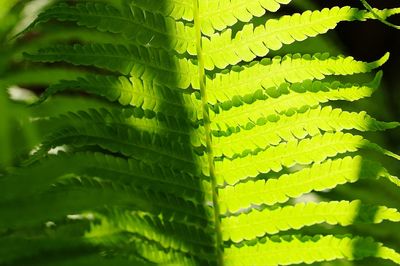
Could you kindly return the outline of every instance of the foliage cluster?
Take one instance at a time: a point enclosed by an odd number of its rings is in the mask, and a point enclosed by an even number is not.
[[[346,261],[374,257],[400,264],[400,255],[391,246],[398,248],[400,234],[393,234],[400,215],[390,194],[400,181],[390,170],[400,156],[369,140],[367,132],[381,131],[398,127],[400,123],[379,121],[363,111],[346,110],[346,102],[354,102],[372,95],[381,83],[382,71],[375,71],[389,59],[389,53],[374,62],[364,62],[345,55],[332,55],[318,51],[313,54],[287,53],[291,47],[310,45],[311,39],[320,47],[318,36],[326,33],[342,22],[386,19],[400,12],[400,8],[363,10],[346,6],[284,14],[287,7],[302,8],[296,1],[284,0],[155,0],[37,1],[43,5],[43,10],[30,25],[13,39],[26,12],[32,15],[34,5],[28,1],[0,1],[0,38],[4,44],[0,49],[0,144],[2,148],[0,165],[0,265],[283,265],[332,261],[337,265],[348,265]],[[29,88],[48,87],[39,98],[14,86]],[[7,100],[7,89],[25,95],[18,101]],[[374,184],[381,196],[369,197],[366,184]],[[368,81],[362,81],[372,72],[376,74]],[[373,238],[388,240],[386,245]],[[383,226],[370,225],[386,222]]]

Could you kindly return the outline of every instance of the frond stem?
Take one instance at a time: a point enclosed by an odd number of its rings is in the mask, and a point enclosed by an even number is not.
[[[196,42],[198,65],[198,70],[200,85],[200,91],[202,104],[202,108],[205,132],[206,142],[207,156],[208,160],[209,172],[212,184],[212,196],[214,211],[214,222],[216,234],[217,256],[217,264],[223,266],[222,251],[222,236],[220,226],[219,208],[218,201],[217,188],[217,184],[215,172],[214,159],[212,148],[212,140],[211,129],[210,125],[211,123],[209,115],[209,107],[207,98],[206,83],[206,78],[203,55],[202,50],[202,35],[200,25],[199,0],[193,0],[194,8],[194,21],[196,38]]]
[[[390,27],[400,30],[400,25],[396,25],[386,20],[386,18],[383,18],[378,15],[369,3],[365,0],[360,0],[363,5],[368,11],[372,13],[374,17],[384,24]]]

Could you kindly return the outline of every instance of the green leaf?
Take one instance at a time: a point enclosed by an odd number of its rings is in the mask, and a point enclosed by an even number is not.
[[[364,112],[359,113],[342,111],[340,108],[335,109],[328,106],[321,108],[311,109],[303,113],[296,113],[291,116],[276,116],[275,121],[271,121],[259,119],[254,127],[249,130],[241,130],[229,136],[225,137],[214,138],[214,156],[225,156],[231,158],[235,155],[239,155],[248,150],[266,149],[267,147],[277,145],[284,141],[300,140],[310,136],[315,136],[321,134],[321,132],[335,132],[353,129],[361,131],[372,131],[383,130],[398,127],[400,124],[396,122],[380,122],[371,117]]]
[[[193,55],[196,53],[193,27],[187,26],[181,22],[177,22],[171,18],[166,17],[140,9],[133,4],[130,4],[127,10],[122,11],[112,5],[98,2],[97,3],[89,2],[83,2],[72,6],[66,3],[60,3],[51,7],[40,14],[27,30],[39,24],[45,23],[50,20],[67,21],[71,21],[75,22],[80,26],[84,26],[90,28],[94,28],[100,31],[123,34],[125,38],[137,45],[144,45],[149,47],[160,48],[167,50],[174,50],[181,54],[188,52]]]
[[[291,229],[300,229],[303,227],[321,223],[326,223],[332,225],[337,225],[346,226],[359,223],[380,223],[384,220],[387,220],[396,222],[400,221],[400,214],[396,209],[379,206],[367,205],[363,204],[358,200],[353,201],[335,201],[315,203],[301,203],[291,206],[280,207],[271,210],[267,209],[259,210],[253,209],[248,213],[242,213],[237,216],[229,216],[222,219],[221,224],[224,240],[226,241],[230,239],[234,242],[239,242],[243,240],[249,240],[266,235],[271,235]]]
[[[327,133],[313,137],[308,139],[289,141],[277,146],[272,146],[266,149],[253,153],[248,152],[241,157],[232,159],[225,158],[215,163],[220,185],[225,183],[230,185],[235,184],[244,179],[254,177],[261,173],[277,172],[281,171],[284,167],[291,167],[297,164],[309,164],[322,162],[328,158],[335,157],[336,155],[351,152],[355,152],[361,149],[370,149],[395,158],[400,160],[400,157],[385,150],[377,145],[370,142],[362,137],[348,133],[337,132],[335,133]]]
[[[285,44],[289,44],[298,41],[303,41],[309,37],[313,37],[325,33],[329,30],[335,28],[340,21],[348,21],[372,19],[376,19],[373,14],[364,10],[360,10],[347,6],[342,8],[336,7],[330,9],[326,8],[319,11],[307,11],[301,14],[297,14],[283,16],[278,19],[269,19],[265,24],[256,27],[252,24],[246,24],[240,31],[235,34],[229,29],[219,34],[214,35],[209,38],[203,38],[203,47],[205,59],[205,68],[211,70],[215,67],[222,69],[229,65],[235,65],[241,61],[250,62],[257,57],[262,57],[268,54],[270,50],[279,50]],[[386,17],[400,13],[400,8],[389,10],[375,10],[376,13],[384,15]]]
[[[228,212],[234,213],[242,209],[248,208],[252,205],[256,206],[265,205],[273,205],[277,203],[285,203],[291,198],[296,198],[312,191],[322,191],[335,188],[338,185],[356,182],[361,179],[375,179],[382,178],[388,180],[400,188],[400,181],[397,177],[390,175],[386,169],[378,163],[366,159],[360,156],[351,157],[347,156],[342,159],[328,160],[324,162],[314,164],[310,167],[302,169],[293,173],[281,175],[278,179],[273,178],[266,180],[255,180],[237,184],[234,186],[229,186],[219,189],[220,210],[222,214]]]
[[[198,87],[197,70],[194,64],[187,59],[179,58],[176,56],[171,56],[165,51],[131,45],[129,46],[109,44],[96,44],[83,45],[79,44],[71,45],[60,45],[40,50],[34,54],[25,54],[25,58],[38,62],[57,62],[64,61],[75,65],[92,66],[118,72],[125,75],[130,74],[137,78],[143,78],[147,80],[155,79],[162,84],[170,87],[187,88],[192,84],[194,87]]]
[[[315,262],[328,261],[339,259],[358,260],[369,257],[373,257],[391,260],[396,263],[400,263],[400,254],[389,248],[384,246],[370,238],[343,236],[322,236],[318,235],[313,237],[305,236],[292,236],[267,238],[252,246],[231,247],[224,250],[225,265],[237,265],[238,263],[242,265],[259,265],[264,263],[267,257],[269,265],[281,265],[296,264],[304,262],[310,264]]]
[[[282,92],[287,91],[286,83],[295,83],[304,82],[308,80],[323,80],[326,76],[339,75],[349,75],[370,72],[385,63],[389,57],[389,53],[386,53],[383,57],[374,62],[367,63],[361,61],[357,61],[352,57],[343,57],[345,56],[332,57],[328,54],[300,55],[301,54],[285,55],[283,58],[278,56],[271,59],[267,58],[242,67],[234,67],[230,70],[215,74],[212,78],[207,79],[207,85],[213,88],[210,92],[208,101],[212,104],[219,102],[231,101],[235,97],[239,97],[245,102],[249,102],[248,98],[253,99],[258,97],[253,96],[264,92],[268,95],[272,94],[277,98]],[[304,86],[308,88],[312,85],[314,92],[319,87],[322,89],[327,86],[319,83],[316,85],[308,83]],[[372,84],[379,84],[380,77],[378,75]],[[297,90],[301,90],[302,85],[297,85]],[[340,84],[336,83],[336,87]]]
[[[179,89],[174,88],[170,89],[164,86],[157,86],[152,82],[144,81],[134,77],[128,78],[124,76],[96,75],[87,75],[84,77],[79,77],[75,80],[62,80],[56,84],[52,84],[42,95],[39,103],[45,100],[52,95],[67,90],[74,90],[88,93],[104,97],[109,101],[113,102],[117,101],[120,105],[137,107],[157,113],[164,113],[170,116],[175,116],[181,113],[181,109],[187,111],[181,115],[184,120],[188,118],[194,121],[201,118],[200,107],[200,103],[193,94],[185,94]]]

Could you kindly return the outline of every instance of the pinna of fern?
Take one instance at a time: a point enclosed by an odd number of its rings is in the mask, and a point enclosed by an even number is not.
[[[307,203],[295,202],[311,192],[334,190],[339,186],[360,181],[373,182],[377,180],[400,187],[400,180],[370,155],[382,154],[389,160],[399,160],[400,156],[370,141],[358,132],[379,131],[398,127],[400,123],[379,121],[365,112],[351,112],[335,106],[336,101],[354,101],[368,97],[378,88],[382,75],[379,70],[372,81],[360,84],[344,82],[343,76],[373,72],[388,60],[388,54],[373,62],[364,62],[347,56],[322,53],[269,56],[271,51],[279,51],[284,46],[326,33],[341,22],[391,17],[400,12],[398,8],[368,11],[349,7],[337,7],[279,16],[280,6],[290,4],[290,0],[213,1],[169,0],[161,1],[73,1],[57,2],[39,15],[23,34],[36,30],[44,36],[54,26],[65,30],[81,30],[113,36],[108,42],[87,38],[77,43],[62,42],[25,53],[26,59],[46,66],[51,63],[68,65],[83,74],[61,79],[48,87],[38,103],[52,100],[53,95],[67,91],[83,92],[103,100],[103,108],[81,106],[81,110],[35,120],[45,137],[30,157],[0,179],[0,221],[1,235],[0,263],[6,265],[87,265],[97,263],[101,265],[149,264],[198,265],[283,265],[375,257],[400,264],[400,253],[367,235],[335,234],[335,228],[400,221],[400,213],[393,206],[365,203],[358,199]],[[319,224],[331,225],[331,232],[319,231]]]

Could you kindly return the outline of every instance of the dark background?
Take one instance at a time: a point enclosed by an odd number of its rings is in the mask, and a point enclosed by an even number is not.
[[[383,66],[384,76],[384,86],[390,96],[385,107],[390,109],[390,111],[396,118],[400,118],[400,104],[399,100],[400,90],[400,30],[389,27],[378,21],[374,20],[370,20],[365,22],[341,23],[335,30],[342,43],[346,53],[353,55],[355,58],[363,60],[375,60],[383,55],[388,50],[391,54],[389,61]],[[332,1],[318,1],[323,6],[348,5],[362,7],[360,0],[355,0],[341,1],[336,0]],[[380,9],[399,6],[399,0],[386,0],[384,1],[369,1],[372,6]],[[389,19],[390,22],[400,25],[400,14]]]
[[[339,23],[335,29],[328,32],[315,38],[310,38],[305,41],[306,45],[300,43],[292,45],[295,47],[286,51],[290,53],[296,52],[312,54],[316,52],[323,52],[328,51],[334,56],[340,54],[348,56],[353,56],[356,60],[360,60],[370,62],[382,57],[386,52],[390,52],[390,58],[381,68],[383,71],[383,79],[381,85],[371,98],[362,101],[361,105],[357,102],[350,104],[354,107],[354,111],[367,110],[367,112],[376,118],[387,121],[400,121],[400,30],[388,26],[377,20],[368,20],[362,22],[356,21]],[[324,7],[345,6],[357,7],[361,9],[365,9],[360,0],[294,0],[293,3],[299,6],[314,9],[320,9]],[[383,139],[380,143],[395,152],[400,151],[400,129],[395,129],[382,132]],[[373,0],[367,0],[372,7],[380,9],[391,8],[399,8],[400,0],[387,0],[383,1]],[[293,4],[282,8],[282,11],[287,14],[300,11],[293,8]],[[400,26],[400,14],[389,18],[389,21]],[[322,39],[330,47],[325,47],[319,43],[313,43],[312,39]],[[373,76],[369,76],[370,81]]]
[[[387,120],[400,121],[400,30],[388,26],[376,20],[369,20],[364,22],[340,23],[335,30],[336,35],[343,45],[342,48],[344,53],[353,56],[357,59],[365,61],[372,61],[381,57],[386,51],[390,52],[390,59],[383,65],[382,69],[384,74],[382,84],[380,88],[376,93],[383,98],[379,101],[375,103],[379,106],[372,106],[375,110],[376,116]],[[386,131],[384,134],[388,145],[397,153],[400,149],[400,129]],[[319,5],[327,7],[348,5],[363,8],[359,0],[332,0],[330,1],[318,1]],[[369,4],[374,7],[381,9],[395,7],[399,6],[400,1],[396,0],[375,1],[369,0]],[[390,18],[389,21],[400,26],[400,14]]]

